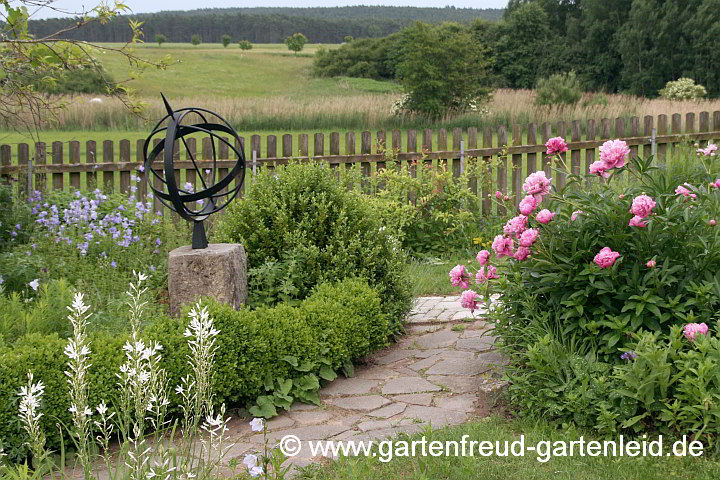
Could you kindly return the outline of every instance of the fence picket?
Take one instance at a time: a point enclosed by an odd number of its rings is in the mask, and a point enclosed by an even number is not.
[[[492,215],[492,202],[491,198],[492,184],[492,156],[486,155],[482,159],[486,169],[485,175],[483,175],[482,189],[483,205],[483,213],[486,215]],[[483,129],[483,149],[489,149],[493,147],[493,133],[491,127],[487,126]]]
[[[51,152],[52,157],[51,162],[54,165],[62,165],[64,162],[63,153],[63,143],[58,141],[52,143]],[[60,172],[52,172],[52,180],[53,190],[62,191],[64,188],[64,174],[61,170]]]
[[[497,182],[497,190],[504,194],[507,194],[507,188],[508,164],[507,155],[498,155]],[[507,145],[508,141],[508,136],[506,127],[501,125],[498,130],[498,146],[503,147]],[[506,212],[506,208],[502,205],[499,204],[497,210],[499,215],[504,215]]]
[[[581,149],[571,149],[570,158],[571,156],[571,172],[576,175],[579,175],[581,172]],[[571,131],[571,142],[577,142],[581,141],[581,133],[580,122],[576,120],[572,122]]]
[[[10,145],[0,145],[0,166],[10,166],[11,164],[12,154]],[[11,185],[11,178],[12,178],[10,174],[2,174],[0,177],[0,182],[4,185]]]
[[[41,167],[46,165],[46,146],[45,142],[36,142],[35,147],[34,167]],[[40,191],[45,192],[47,189],[47,175],[39,168],[37,168],[35,176],[35,185],[34,189]]]
[[[79,141],[69,141],[69,164],[80,164],[80,145]],[[71,188],[77,190],[81,190],[81,181],[80,172],[69,172],[69,180]]]
[[[130,144],[129,140],[121,140],[119,145],[120,149],[119,155],[120,162],[129,163],[131,159],[131,153]],[[130,193],[130,186],[131,182],[130,180],[131,174],[130,170],[120,170],[120,189],[121,193],[126,194]]]
[[[520,193],[522,190],[522,184],[523,180],[522,173],[522,153],[512,154],[511,160],[512,162],[511,181],[512,195],[513,195],[516,208],[518,207],[520,200]],[[516,124],[512,126],[512,142],[513,146],[517,146],[522,145],[522,126]]]

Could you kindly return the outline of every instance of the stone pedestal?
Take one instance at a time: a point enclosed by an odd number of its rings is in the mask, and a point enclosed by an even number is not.
[[[209,244],[207,248],[194,250],[189,246],[184,246],[171,251],[169,255],[168,278],[171,314],[176,315],[180,313],[182,305],[194,303],[199,297],[207,296],[228,304],[238,309],[246,302],[248,297],[247,276],[247,258],[243,246],[239,244]]]

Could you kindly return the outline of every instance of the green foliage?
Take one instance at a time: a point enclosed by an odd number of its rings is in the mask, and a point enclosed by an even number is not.
[[[391,332],[388,317],[382,310],[380,295],[361,280],[347,280],[340,283],[319,285],[309,297],[295,307],[282,304],[274,307],[261,307],[254,310],[244,309],[237,311],[228,306],[213,302],[208,303],[216,328],[220,331],[216,356],[215,396],[217,402],[236,404],[248,401],[257,402],[258,414],[273,416],[276,408],[288,408],[295,399],[316,404],[320,379],[332,380],[337,370],[352,373],[352,362],[385,345]],[[152,325],[149,330],[150,337],[162,342],[165,353],[164,365],[173,384],[186,374],[187,343],[182,335],[186,323],[181,319],[166,319]]]
[[[246,40],[242,40],[238,42],[239,48],[243,50],[248,50],[252,49],[252,44],[250,41]]]
[[[218,331],[214,390],[215,402],[233,405],[254,405],[260,409],[271,400],[272,412],[268,406],[258,413],[272,415],[279,408],[287,408],[295,401],[318,403],[317,393],[321,381],[333,380],[339,371],[352,376],[352,362],[385,345],[392,333],[389,317],[383,310],[380,294],[361,279],[349,279],[340,283],[319,285],[307,299],[295,307],[287,305],[236,310],[226,305],[211,301],[207,303]],[[31,333],[21,337],[11,345],[0,345],[0,433],[6,453],[14,460],[26,457],[25,436],[17,416],[18,392],[30,369],[47,386],[41,407],[43,428],[48,435],[48,447],[58,450],[61,436],[55,425],[58,419],[68,425],[69,405],[65,374],[67,358],[63,353],[67,341],[54,334]],[[104,402],[110,404],[117,399],[117,372],[124,361],[123,346],[129,335],[98,332],[90,336],[90,406]],[[160,342],[163,346],[162,367],[167,371],[170,385],[177,385],[188,372],[187,356],[190,352],[184,333],[188,318],[171,318],[160,315],[144,331],[141,338]],[[177,409],[178,396],[171,395],[171,409]],[[57,308],[67,314],[65,307]]]
[[[378,173],[376,180],[382,187],[377,194],[378,198],[389,203],[382,208],[377,208],[385,219],[385,224],[402,233],[400,237],[404,247],[414,254],[428,254],[437,256],[469,247],[484,222],[481,211],[481,199],[468,187],[471,177],[475,176],[481,186],[487,175],[487,170],[479,168],[480,164],[473,159],[467,159],[464,173],[456,178],[451,169],[442,165],[436,168],[430,162],[416,161],[412,166],[388,163],[387,168]],[[415,170],[415,175],[410,174],[411,169]]]
[[[103,69],[101,65],[96,65],[64,71],[56,76],[48,76],[44,78],[36,84],[37,90],[51,94],[91,94],[89,93],[104,94],[111,93],[114,88],[114,82],[111,75]]]
[[[333,282],[355,276],[367,279],[381,294],[385,311],[394,315],[394,330],[400,330],[399,322],[409,307],[409,285],[404,273],[404,255],[393,232],[385,228],[366,195],[357,191],[350,191],[334,178],[331,170],[320,164],[295,164],[272,171],[263,171],[256,177],[254,188],[242,199],[232,203],[218,226],[216,240],[243,244],[248,254],[251,305],[267,304],[306,298],[317,284],[327,281]]]
[[[396,67],[399,57],[397,51],[401,38],[401,34],[394,34],[382,39],[358,39],[334,49],[321,49],[316,53],[313,65],[314,75],[322,77],[331,77],[344,76],[370,78],[378,80],[383,79],[394,79],[396,75]]]
[[[550,40],[553,32],[547,12],[537,2],[523,3],[516,9],[511,10],[505,22],[500,29],[496,38],[488,40],[492,46],[492,51],[496,58],[495,70],[500,78],[499,84],[512,88],[532,88],[541,74],[542,61],[548,56]]]
[[[656,168],[649,159],[632,158],[627,168],[635,181],[623,190],[613,186],[615,179],[589,189],[580,188],[581,179],[575,176],[547,207],[557,214],[550,224],[537,226],[541,234],[528,261],[507,263],[507,276],[497,288],[504,294],[498,309],[497,332],[513,361],[508,373],[512,401],[524,413],[573,422],[611,435],[629,429],[636,432],[654,428],[678,434],[694,434],[711,446],[716,444],[717,400],[720,396],[717,374],[718,349],[717,324],[720,317],[720,232],[709,220],[720,216],[720,191],[706,185],[720,173],[711,160],[691,155]],[[633,198],[644,193],[657,202],[644,228],[628,226]],[[711,333],[692,342],[682,337],[682,325],[702,322],[711,326]],[[622,254],[610,268],[600,268],[592,259],[604,246]],[[674,193],[686,179],[698,186],[685,185],[698,197],[693,199]],[[570,217],[575,210],[582,211],[573,222]],[[684,164],[682,171],[675,168],[676,161]]]
[[[408,110],[434,118],[441,117],[449,113],[465,112],[473,104],[485,101],[489,98],[490,90],[487,86],[487,74],[491,61],[487,51],[479,45],[473,48],[467,48],[473,41],[469,28],[455,24],[445,24],[435,27],[420,22],[402,32],[402,39],[398,53],[397,76],[405,88],[409,96],[405,106]]]
[[[26,203],[16,200],[10,186],[0,185],[0,205],[4,206],[0,210],[0,252],[4,251],[14,245],[26,243],[30,237],[34,227],[29,208]]]
[[[574,71],[569,72],[554,74],[549,77],[538,80],[536,87],[535,105],[573,105],[580,101],[583,95],[583,91]]]
[[[20,231],[29,231],[22,244],[13,244],[0,254],[0,272],[7,292],[17,292],[24,298],[31,292],[28,283],[38,278],[41,287],[53,279],[65,279],[75,290],[84,292],[94,311],[94,328],[122,331],[127,330],[127,308],[124,294],[131,279],[133,270],[148,273],[150,289],[158,293],[166,287],[167,252],[187,241],[189,233],[184,226],[179,226],[150,214],[141,215],[142,219],[138,218],[135,202],[122,195],[112,195],[54,192],[41,199],[37,198],[27,206],[35,209],[36,214],[28,216],[27,227],[21,225]],[[96,212],[99,220],[124,213],[125,221],[134,221],[132,234],[137,240],[127,247],[117,245],[125,233],[120,224],[108,222],[106,236],[101,236],[84,221],[60,222],[64,229],[60,232],[38,225],[29,230],[36,217],[41,218],[41,211],[58,211],[60,220],[71,202],[82,202],[98,201]],[[153,302],[148,309],[148,317],[163,310],[163,306]],[[114,224],[121,230],[114,239],[110,230]],[[84,253],[77,247],[87,240],[88,248]],[[94,235],[89,242],[85,236],[89,231]]]
[[[22,295],[16,291],[6,295],[0,294],[0,336],[4,341],[11,343],[21,336],[30,333],[38,333],[45,334],[56,333],[63,337],[70,333],[70,325],[67,319],[67,306],[72,302],[72,292],[67,282],[63,280],[53,280],[45,284],[40,285],[36,296],[32,299],[25,296],[30,294],[31,290],[27,286],[26,295]]]
[[[221,38],[221,42],[225,48],[228,47],[231,42],[232,38],[230,35],[226,34],[223,34]]]
[[[453,7],[433,8],[376,6],[319,7],[266,7],[204,8],[182,12],[133,13],[132,18],[142,22],[146,38],[153,39],[155,33],[161,32],[174,39],[185,37],[189,31],[202,31],[207,43],[218,42],[222,34],[229,34],[235,38],[246,38],[254,43],[282,43],[289,32],[301,31],[318,43],[340,44],[348,34],[356,38],[379,38],[396,32],[416,20],[434,23],[447,21],[465,22],[480,18],[496,21],[502,18],[502,8],[457,8]],[[105,24],[87,24],[75,33],[78,39],[95,42],[110,42],[126,34],[128,17],[120,17]],[[30,21],[31,29],[37,36],[41,37],[72,25],[74,20],[68,17]]]
[[[193,34],[191,37],[191,41],[192,45],[196,46],[200,44],[202,41],[201,36],[198,34]]]
[[[345,35],[347,36],[343,37],[343,42],[347,43],[351,43],[354,39],[353,36],[349,35]]]
[[[167,36],[163,34],[159,33],[155,35],[155,42],[159,45],[157,46],[161,47],[163,43],[167,42]]]
[[[696,85],[693,79],[687,78],[681,78],[675,81],[671,81],[667,82],[666,86],[658,92],[661,97],[670,100],[698,100],[704,98],[707,94],[706,89],[701,85]]]
[[[288,49],[292,51],[296,54],[303,49],[305,44],[308,42],[308,38],[304,34],[300,33],[295,33],[285,39],[285,44],[287,45]]]

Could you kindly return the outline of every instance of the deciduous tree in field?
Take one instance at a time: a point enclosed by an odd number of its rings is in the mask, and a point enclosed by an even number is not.
[[[221,41],[223,45],[223,47],[227,48],[231,42],[232,39],[230,35],[226,34],[225,34],[221,37]]]
[[[407,91],[408,97],[404,107],[410,110],[435,118],[440,117],[448,113],[464,111],[479,101],[487,100],[489,94],[487,69],[492,61],[485,49],[480,46],[473,45],[472,35],[467,27],[457,24],[444,24],[436,27],[423,23],[418,23],[404,31],[399,54],[400,61],[397,67],[397,76]]]
[[[155,36],[155,40],[158,44],[158,46],[160,46],[167,41],[167,37],[163,34],[156,34]]]
[[[238,42],[239,46],[240,49],[244,50],[248,50],[252,49],[252,44],[250,41],[246,40],[242,40]]]
[[[308,42],[308,38],[304,34],[300,33],[296,33],[286,38],[285,42],[288,47],[288,49],[292,51],[296,54],[303,49],[305,44]]]
[[[191,37],[191,44],[195,46],[199,45],[202,41],[201,37],[197,34],[193,34]]]

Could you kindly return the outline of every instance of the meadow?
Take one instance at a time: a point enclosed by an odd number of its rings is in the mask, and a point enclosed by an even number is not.
[[[113,139],[116,132],[123,132],[121,138],[142,138],[164,111],[159,93],[164,93],[174,106],[201,106],[219,113],[244,135],[278,133],[311,133],[329,131],[424,128],[429,127],[474,127],[580,120],[720,110],[720,101],[670,101],[619,95],[587,95],[574,106],[543,107],[534,105],[534,92],[530,90],[497,90],[483,111],[434,121],[412,116],[399,117],[392,114],[391,105],[402,96],[402,87],[394,82],[345,77],[317,78],[312,76],[312,56],[320,47],[331,48],[335,46],[309,44],[296,56],[282,44],[256,44],[250,51],[240,50],[235,43],[224,49],[221,44],[155,44],[147,43],[136,46],[136,53],[151,61],[158,61],[169,54],[173,60],[167,70],[146,69],[140,76],[126,83],[146,108],[141,115],[132,114],[117,98],[103,97],[103,103],[90,103],[90,99],[99,95],[64,97],[68,107],[35,132],[15,132],[0,124],[0,143],[18,143],[36,136],[47,142],[97,138],[95,132],[103,132],[102,139]],[[96,55],[117,82],[133,76],[125,58],[109,50],[99,50]]]

